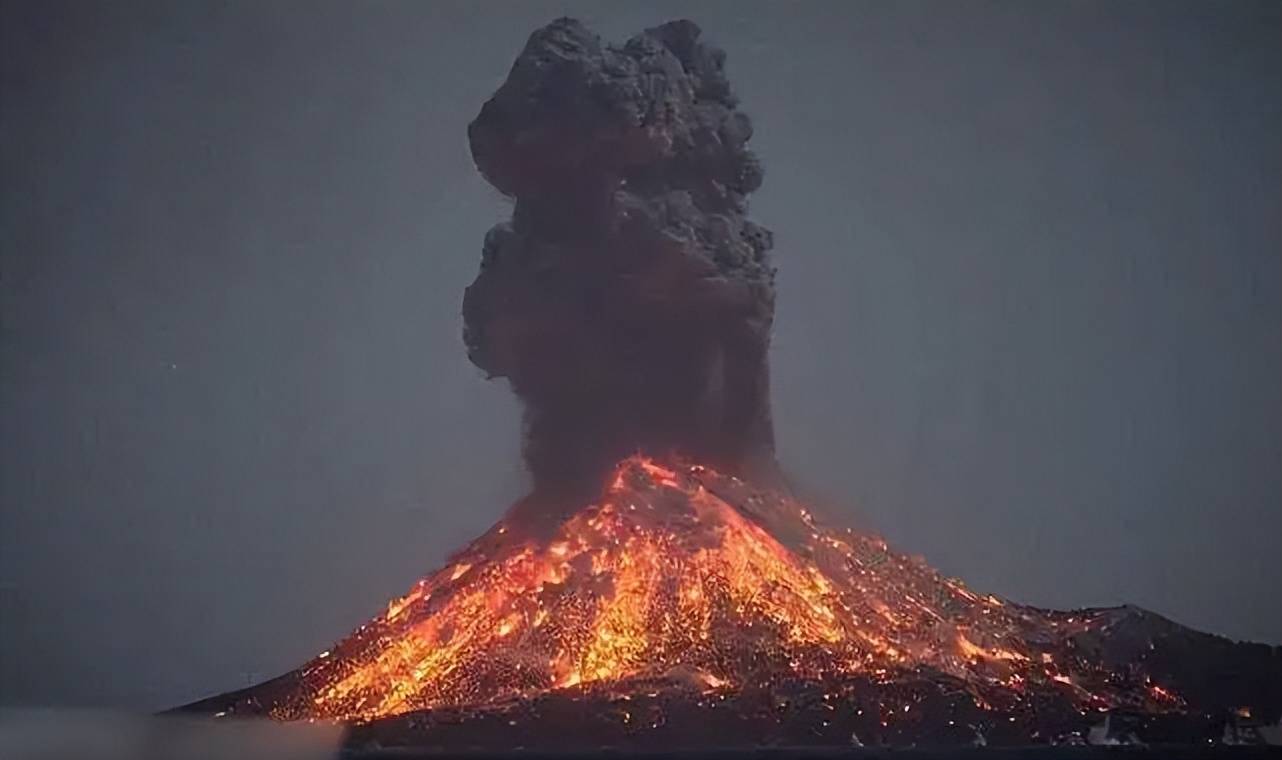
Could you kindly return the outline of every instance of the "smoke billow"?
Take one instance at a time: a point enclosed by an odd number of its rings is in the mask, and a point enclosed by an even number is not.
[[[771,232],[746,219],[747,196],[761,185],[764,172],[746,146],[753,131],[724,74],[724,52],[699,41],[700,29],[690,21],[674,21],[641,33],[620,47],[607,44],[576,20],[560,19],[533,33],[505,81],[468,128],[472,154],[486,181],[514,200],[513,218],[490,229],[484,242],[480,272],[464,297],[465,340],[471,360],[492,377],[507,377],[525,406],[525,456],[539,494],[594,484],[608,467],[632,452],[677,453],[735,472],[772,473],[775,465],[769,404],[767,353],[774,308]]]

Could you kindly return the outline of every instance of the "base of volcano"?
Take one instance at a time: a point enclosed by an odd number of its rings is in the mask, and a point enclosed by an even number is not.
[[[640,750],[791,747],[1027,746],[1086,741],[1093,727],[1103,724],[1104,714],[1082,714],[1062,704],[1031,705],[1019,713],[980,709],[955,683],[926,679],[885,684],[855,681],[839,685],[784,684],[736,693],[693,693],[638,684],[640,690],[611,693],[556,694],[486,710],[435,710],[394,717],[352,727],[347,743],[354,748],[403,747],[436,747],[449,750],[528,748],[547,750],[575,750],[589,747]],[[1111,717],[1139,742],[1199,745],[1222,741],[1225,718],[1166,714]]]

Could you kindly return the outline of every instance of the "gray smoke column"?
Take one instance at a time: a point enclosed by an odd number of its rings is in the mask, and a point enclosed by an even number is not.
[[[506,80],[468,128],[472,155],[486,181],[514,200],[513,218],[490,229],[484,242],[480,272],[464,296],[465,341],[472,361],[492,377],[506,377],[525,406],[525,456],[539,495],[595,485],[612,464],[636,451],[662,456],[675,453],[741,474],[770,475],[775,473],[767,353],[775,303],[770,231],[746,219],[747,196],[762,183],[762,167],[746,145],[753,131],[724,74],[724,52],[700,41],[700,30],[692,21],[674,21],[641,33],[620,47],[607,44],[576,20],[560,19],[533,33]]]

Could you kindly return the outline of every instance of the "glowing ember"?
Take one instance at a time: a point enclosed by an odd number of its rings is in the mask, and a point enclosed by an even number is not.
[[[274,718],[364,720],[437,706],[489,704],[566,688],[608,688],[626,680],[664,680],[703,689],[731,689],[784,672],[811,681],[858,674],[889,682],[895,673],[925,668],[960,680],[980,703],[1012,703],[1033,687],[1057,689],[1084,707],[1126,704],[1154,707],[1177,705],[1180,698],[1157,685],[1131,690],[1111,686],[1110,674],[1060,651],[1066,636],[1093,629],[1090,615],[1067,617],[976,594],[918,561],[895,554],[877,537],[822,526],[809,512],[782,496],[759,491],[704,467],[668,466],[637,456],[623,462],[601,500],[571,516],[547,539],[528,538],[500,523],[444,568],[389,605],[386,613],[304,667],[299,685],[269,708]]]

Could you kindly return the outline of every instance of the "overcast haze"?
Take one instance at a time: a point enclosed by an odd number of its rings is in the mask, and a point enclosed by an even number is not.
[[[669,18],[690,17],[727,51],[730,76],[757,128],[753,143],[768,171],[751,216],[775,230],[780,304],[771,361],[781,461],[829,514],[872,529],[979,589],[1050,607],[1135,603],[1202,630],[1282,643],[1282,266],[1282,7],[1279,3],[853,3],[848,4],[298,3],[5,3],[2,9],[0,454],[0,703],[165,707],[281,673],[327,647],[496,519],[525,485],[518,452],[519,411],[508,390],[468,364],[460,338],[462,291],[476,273],[483,233],[510,212],[470,163],[465,127],[500,82],[532,29],[560,15],[575,15],[616,41]]]

